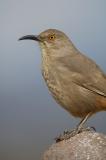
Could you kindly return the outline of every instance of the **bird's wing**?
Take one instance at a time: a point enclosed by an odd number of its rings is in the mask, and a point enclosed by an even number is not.
[[[61,58],[61,62],[68,71],[67,74],[68,72],[68,78],[72,79],[70,80],[72,81],[76,84],[93,92],[95,92],[95,93],[100,95],[106,97],[106,76],[103,72],[99,67],[99,66],[95,64],[95,62],[81,54],[76,55],[78,56],[72,57],[67,57]]]
[[[100,88],[99,85],[95,84],[97,85],[95,85],[91,83],[93,82],[89,83],[78,81],[73,81],[74,83],[80,86],[93,92],[102,96],[106,97],[106,95],[103,90],[101,86]],[[84,79],[85,79],[85,78],[84,77]]]

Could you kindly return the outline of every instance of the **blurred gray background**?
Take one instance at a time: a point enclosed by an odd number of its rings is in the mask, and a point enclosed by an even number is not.
[[[28,34],[38,34],[42,31],[49,28],[55,28],[63,31],[69,36],[79,49],[98,63],[105,72],[106,70],[106,0],[91,0],[87,1],[83,0],[43,0],[45,1],[39,0],[0,0],[0,71],[0,160],[40,160],[43,152],[54,142],[54,138],[66,129],[73,128],[75,127],[79,120],[71,116],[60,107],[56,103],[50,95],[41,75],[40,68],[41,70],[41,53],[38,44],[33,41],[16,41],[22,36]],[[95,126],[98,132],[106,133],[106,112],[102,112],[97,114],[88,121],[88,125]]]

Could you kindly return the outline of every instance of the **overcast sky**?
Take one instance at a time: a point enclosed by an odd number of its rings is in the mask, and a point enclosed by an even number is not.
[[[43,152],[54,142],[54,138],[68,128],[74,128],[79,120],[71,116],[58,105],[53,99],[49,93],[41,74],[41,53],[38,44],[32,41],[24,41],[20,42],[16,40],[22,36],[28,34],[38,34],[42,31],[49,28],[55,28],[64,31],[71,39],[78,49],[96,61],[105,72],[106,70],[106,0],[91,0],[87,1],[83,0],[44,0],[46,1],[38,0],[0,0],[0,129],[0,160],[33,160],[37,159],[39,160]],[[89,120],[88,125],[95,126],[97,131],[105,133],[106,131],[106,112],[103,112],[96,115]]]

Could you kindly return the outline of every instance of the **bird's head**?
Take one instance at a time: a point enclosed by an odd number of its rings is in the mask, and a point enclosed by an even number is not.
[[[72,43],[66,35],[62,32],[58,30],[54,29],[49,29],[45,31],[40,33],[38,36],[32,35],[27,35],[20,38],[19,40],[34,40],[38,42],[39,43],[42,50],[42,53],[46,51],[47,52],[50,54],[55,53],[56,53],[57,51],[58,53],[59,54],[66,54],[66,52],[61,52],[62,50],[65,50],[66,48],[67,52],[69,48],[70,51],[70,48],[72,44]],[[68,45],[68,48],[67,47]],[[60,51],[60,52],[59,52],[58,51]]]

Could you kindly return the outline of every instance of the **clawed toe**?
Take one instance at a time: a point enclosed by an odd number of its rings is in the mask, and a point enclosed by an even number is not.
[[[70,131],[66,130],[63,132],[64,133],[59,136],[55,138],[56,142],[57,143],[61,141],[66,140],[72,137],[73,137],[78,134],[85,131],[95,131],[97,130],[93,127],[89,127],[85,128],[84,127],[80,128],[82,127],[78,127]]]

